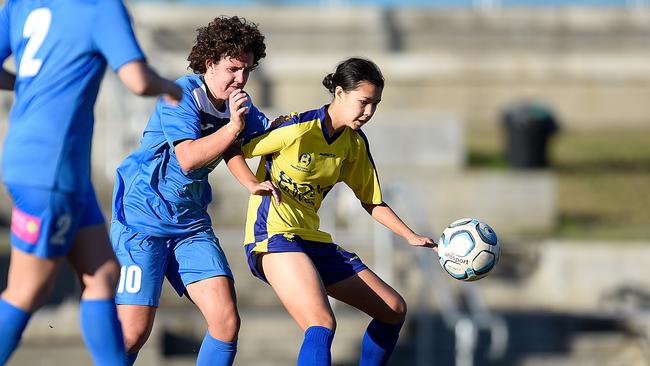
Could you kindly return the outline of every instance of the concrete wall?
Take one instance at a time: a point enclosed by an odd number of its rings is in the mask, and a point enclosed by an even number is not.
[[[319,81],[342,58],[352,55],[370,56],[381,65],[387,80],[382,103],[374,121],[366,128],[383,181],[417,185],[428,207],[436,207],[426,212],[433,227],[473,212],[510,232],[550,230],[555,222],[554,188],[552,174],[531,178],[522,175],[464,174],[466,148],[464,139],[470,128],[496,128],[501,107],[516,98],[535,95],[524,91],[544,90],[545,98],[556,98],[560,117],[572,116],[565,122],[576,128],[604,128],[607,115],[616,116],[621,125],[638,126],[648,106],[644,98],[630,89],[650,86],[644,63],[634,68],[608,68],[610,64],[598,58],[608,72],[601,77],[592,68],[569,62],[556,65],[553,60],[559,55],[570,58],[597,51],[616,60],[621,52],[637,57],[646,48],[638,38],[649,29],[644,23],[632,20],[644,15],[590,10],[533,13],[524,11],[476,12],[472,10],[449,11],[366,8],[234,8],[137,5],[132,7],[137,32],[150,62],[164,74],[175,77],[186,72],[186,55],[192,43],[195,29],[219,14],[240,14],[258,23],[267,37],[268,55],[250,81],[248,91],[269,115],[316,108],[330,99]],[[108,214],[115,168],[124,157],[136,147],[155,100],[133,97],[110,72],[102,87],[96,108],[96,122],[93,157],[93,174],[98,193]],[[221,167],[213,175],[216,222],[226,225],[242,225],[243,211],[232,214],[232,207],[244,207],[245,193]],[[620,93],[623,103],[591,104],[599,90]],[[7,221],[9,204],[0,208],[0,219]],[[6,109],[12,96],[3,93],[1,105]],[[566,84],[571,80],[584,80],[586,85]],[[624,31],[610,33],[615,25]],[[593,42],[582,45],[587,38]]]
[[[432,109],[456,115],[473,128],[494,128],[502,108],[514,99],[533,98],[545,101],[555,108],[567,128],[635,128],[649,125],[650,65],[646,62],[650,54],[650,12],[646,9],[576,8],[472,10],[349,8],[286,8],[160,7],[140,5],[131,7],[139,34],[154,63],[167,70],[181,70],[194,36],[194,29],[220,14],[238,14],[258,23],[267,38],[268,52],[251,84],[260,84],[270,95],[266,96],[271,106],[282,111],[307,109],[319,104],[327,96],[320,83],[323,76],[332,70],[337,62],[349,56],[360,55],[373,58],[382,68],[388,81],[381,109]]]

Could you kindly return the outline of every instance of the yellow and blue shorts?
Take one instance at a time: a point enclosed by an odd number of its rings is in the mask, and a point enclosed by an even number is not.
[[[253,243],[245,245],[245,250],[249,266],[253,275],[263,281],[268,283],[259,263],[260,254],[267,253],[290,252],[301,252],[306,254],[313,262],[325,286],[331,285],[353,276],[367,267],[356,254],[345,250],[335,243],[328,243],[305,240],[295,235],[276,234],[269,238],[266,245],[263,248],[260,244]]]

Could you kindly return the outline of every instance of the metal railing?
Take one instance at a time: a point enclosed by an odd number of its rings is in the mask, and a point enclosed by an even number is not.
[[[410,248],[409,254],[415,257],[414,261],[422,276],[419,286],[419,299],[417,308],[418,326],[416,336],[416,366],[431,366],[436,364],[434,352],[430,351],[436,340],[434,317],[429,305],[432,297],[437,304],[443,323],[454,332],[455,344],[455,366],[472,366],[477,348],[479,331],[486,330],[490,336],[487,358],[496,361],[504,357],[508,343],[508,328],[504,319],[489,310],[477,289],[477,283],[458,283],[459,296],[451,287],[450,282],[437,263],[437,256],[428,254],[420,248]],[[374,234],[375,269],[388,284],[394,281],[394,271],[393,258],[397,248],[404,248],[403,245],[396,246],[394,242],[398,237],[376,222]],[[414,227],[421,229],[428,227],[422,219],[428,216],[426,210],[417,199],[413,191],[395,185],[383,188],[384,196],[388,202],[401,202],[400,209],[418,213]],[[462,307],[458,297],[462,297],[465,306]],[[390,199],[398,195],[401,199]]]

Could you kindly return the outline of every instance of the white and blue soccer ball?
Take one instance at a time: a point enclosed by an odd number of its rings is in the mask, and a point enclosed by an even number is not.
[[[484,277],[493,269],[498,262],[500,254],[500,245],[495,231],[488,225],[480,220],[469,218],[464,218],[452,222],[443,232],[438,244],[438,252],[440,264],[445,271],[454,278],[463,281],[474,281]]]

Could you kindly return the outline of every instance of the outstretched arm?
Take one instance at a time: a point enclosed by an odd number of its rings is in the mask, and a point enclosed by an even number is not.
[[[168,103],[175,105],[182,99],[182,89],[172,81],[159,76],[148,64],[141,60],[137,60],[126,63],[118,69],[117,74],[120,79],[130,91],[138,95],[147,96],[154,96],[162,94]]]
[[[3,68],[1,69],[0,70],[0,89],[5,90],[12,90],[14,89],[15,79],[15,74],[11,73]]]
[[[386,203],[377,204],[366,204],[362,203],[362,205],[367,212],[377,221],[405,239],[408,243],[414,246],[418,246],[434,248],[434,250],[437,250],[437,245],[431,238],[419,235],[411,230],[397,215]]]

